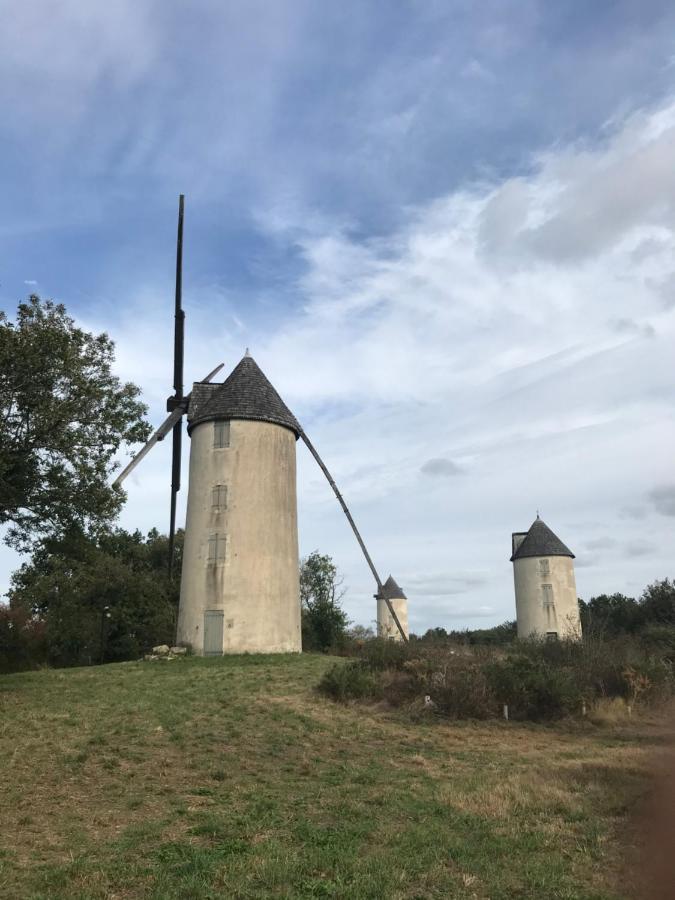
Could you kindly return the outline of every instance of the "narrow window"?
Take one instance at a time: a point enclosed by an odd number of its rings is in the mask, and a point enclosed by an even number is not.
[[[218,449],[230,447],[230,421],[216,421],[214,424],[214,448]]]
[[[215,485],[212,490],[212,507],[215,509],[225,509],[227,506],[227,485]]]
[[[554,606],[553,591],[551,584],[542,584],[543,598],[543,604],[544,608],[551,608]]]
[[[208,561],[212,563],[222,562],[225,558],[226,544],[226,535],[217,533],[211,535],[209,538]]]
[[[539,562],[539,568],[541,576],[546,576],[550,574],[550,565],[548,559],[541,559]]]
[[[558,640],[558,633],[556,632],[547,632],[546,635],[546,640],[549,642],[554,642]]]

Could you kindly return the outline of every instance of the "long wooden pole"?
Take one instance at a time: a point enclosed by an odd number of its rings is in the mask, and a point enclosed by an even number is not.
[[[179,404],[183,399],[184,379],[184,330],[185,314],[182,308],[182,274],[183,250],[184,195],[180,193],[177,233],[175,296],[174,364],[173,384],[174,388],[174,401]],[[179,419],[174,426],[173,431],[169,536],[168,537],[168,574],[170,581],[173,576],[177,495],[180,490],[182,444],[182,423]]]
[[[362,551],[368,565],[375,579],[378,590],[378,596],[383,598],[404,642],[408,642],[408,639],[390,600],[386,595],[378,573],[350,512],[335,482],[326,466],[304,431],[300,429],[300,436],[327,479],[334,492],[336,497],[342,508]]]

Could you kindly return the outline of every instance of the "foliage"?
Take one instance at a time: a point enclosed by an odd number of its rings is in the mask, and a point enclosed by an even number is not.
[[[0,524],[10,523],[6,542],[24,551],[46,535],[61,536],[74,526],[83,531],[110,523],[122,505],[123,493],[111,488],[108,479],[115,466],[114,457],[120,447],[147,439],[150,427],[142,420],[147,408],[138,399],[139,389],[131,383],[122,383],[112,372],[115,346],[106,334],[93,335],[77,328],[63,306],[34,296],[18,306],[15,323],[0,311]]]
[[[583,695],[579,682],[573,669],[553,665],[542,656],[537,657],[514,654],[503,660],[495,660],[485,664],[484,671],[488,685],[494,697],[509,706],[511,718],[535,720],[555,719],[581,711]]]
[[[365,642],[358,650],[357,666],[373,678],[370,698],[382,697],[393,705],[407,705],[412,709],[428,696],[436,713],[453,718],[485,719],[501,716],[503,704],[508,704],[511,718],[540,721],[581,714],[584,707],[609,698],[621,698],[628,703],[656,703],[671,696],[675,687],[671,655],[675,639],[675,627],[668,641],[662,631],[649,645],[638,636],[607,639],[589,636],[582,641],[549,642],[535,639],[515,642],[506,649],[499,647],[473,647],[436,642],[417,642],[406,645],[391,641],[374,640]],[[363,697],[369,681],[361,681],[350,669],[341,681],[338,672],[331,674],[332,682],[318,686],[333,698],[342,700]]]
[[[347,635],[350,640],[356,642],[370,640],[376,636],[373,628],[360,625],[361,624],[351,624],[347,632]]]
[[[359,660],[353,660],[345,664],[335,664],[324,674],[319,684],[319,690],[334,700],[343,701],[362,698],[367,696],[372,698],[375,694],[377,689],[377,683],[370,671]]]
[[[131,533],[118,529],[91,539],[78,531],[71,531],[63,539],[47,541],[35,551],[31,560],[14,573],[9,594],[12,613],[40,623],[44,631],[43,657],[31,659],[33,665],[43,662],[59,666],[67,666],[136,658],[152,644],[173,642],[178,595],[179,578],[168,582],[168,539],[153,529],[145,538],[139,531]],[[182,535],[177,533],[177,575],[180,571]]]
[[[640,598],[640,605],[643,619],[643,623],[653,623],[663,625],[675,626],[675,583],[666,578],[661,581],[657,581],[647,587]]]
[[[617,593],[610,595],[601,595],[591,598],[587,603],[582,600],[579,601],[580,617],[583,632],[610,636],[625,633],[633,633],[639,629],[643,616],[638,602],[633,598]]]
[[[302,613],[302,645],[304,650],[312,650],[325,651],[338,648],[345,640],[348,621],[346,614],[339,604],[345,592],[339,590],[342,581],[338,576],[337,569],[330,556],[314,551],[301,561],[300,570],[300,594]]]
[[[407,661],[416,657],[415,649],[410,644],[391,638],[376,637],[365,642],[359,652],[361,658],[369,668],[375,671],[392,670],[401,670]]]
[[[46,643],[44,623],[20,607],[12,609],[8,606],[0,606],[0,673],[15,672],[32,668],[36,663],[46,659]]]

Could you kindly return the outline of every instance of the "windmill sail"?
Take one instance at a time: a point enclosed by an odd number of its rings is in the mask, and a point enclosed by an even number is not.
[[[177,408],[183,399],[184,353],[184,326],[185,316],[182,306],[182,262],[184,207],[184,194],[179,196],[179,209],[177,239],[175,298],[174,363],[174,377],[173,381],[174,395],[167,403],[167,409]],[[169,559],[168,566],[169,578],[173,573],[176,510],[177,498],[180,486],[182,444],[182,423],[179,417],[173,428],[171,491],[168,553]]]

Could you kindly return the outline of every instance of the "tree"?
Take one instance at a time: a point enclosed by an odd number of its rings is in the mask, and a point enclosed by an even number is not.
[[[583,633],[611,636],[639,631],[644,617],[640,605],[634,598],[616,593],[611,595],[602,594],[592,598],[587,603],[579,599],[579,609]]]
[[[343,641],[348,623],[348,617],[339,604],[345,592],[339,590],[343,580],[338,578],[337,569],[330,556],[315,551],[301,561],[300,572],[300,594],[302,610],[302,639],[303,649],[325,651],[337,646]]]
[[[106,334],[93,335],[77,328],[63,306],[32,295],[27,302],[19,304],[15,323],[0,311],[0,524],[11,523],[5,542],[24,551],[47,535],[61,535],[74,526],[84,531],[111,523],[125,496],[110,486],[109,477],[115,466],[113,459],[120,447],[146,440],[151,430],[143,418],[147,408],[138,399],[140,392],[135,385],[121,382],[112,372],[115,346]]]
[[[167,574],[168,554],[168,538],[153,530],[145,537],[138,531],[132,533],[117,529],[92,538],[72,529],[62,538],[44,541],[34,552],[31,560],[14,573],[9,593],[10,609],[15,616],[42,624],[46,649],[46,662],[60,666],[80,665],[137,658],[153,644],[174,642],[179,579],[170,581]],[[176,573],[180,572],[183,531],[176,534]]]
[[[656,581],[645,589],[640,599],[640,607],[645,623],[675,626],[675,583],[666,578],[661,581]]]

